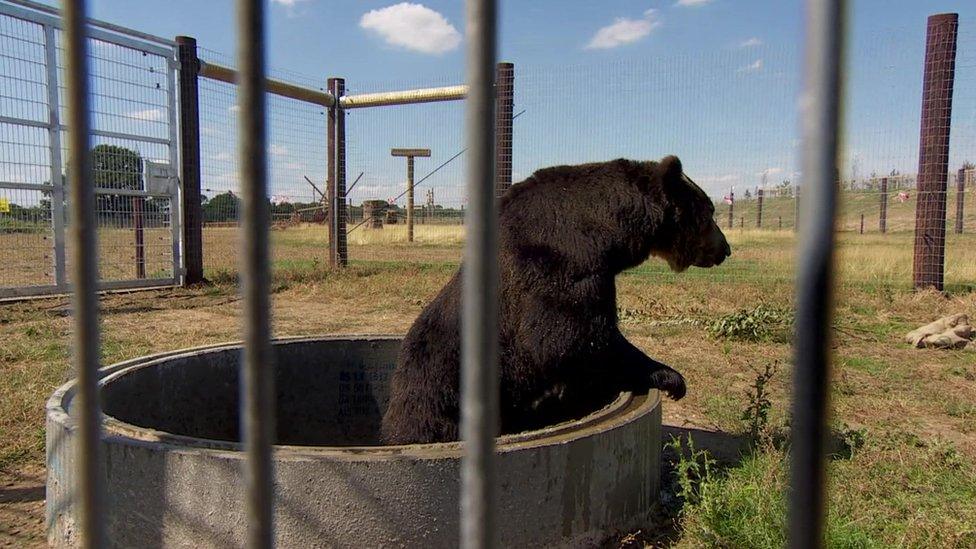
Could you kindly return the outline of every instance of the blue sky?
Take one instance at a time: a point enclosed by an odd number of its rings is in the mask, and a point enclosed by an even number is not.
[[[800,80],[802,5],[800,1],[702,0],[634,1],[502,0],[501,5],[500,58],[516,63],[516,112],[525,111],[515,123],[515,178],[544,166],[626,156],[654,159],[674,152],[682,158],[688,173],[716,197],[731,187],[755,187],[765,175],[770,185],[787,178],[798,179],[795,102]],[[463,1],[426,0],[406,6],[390,0],[269,0],[268,61],[278,75],[321,86],[327,76],[343,76],[353,92],[456,83],[463,79]],[[976,4],[970,0],[853,0],[851,13],[845,175],[915,171],[925,18],[934,12],[959,12],[961,22],[951,164],[976,157]],[[349,180],[364,174],[351,200],[392,197],[402,188],[403,160],[388,157],[390,146],[428,146],[434,157],[417,162],[418,177],[461,149],[463,106],[457,103],[356,111],[349,115]],[[93,17],[161,36],[191,35],[207,50],[200,56],[231,64],[235,45],[233,2],[226,0],[93,0]],[[322,180],[324,116],[320,110],[280,101],[272,112],[272,188],[282,196],[308,199],[312,192],[301,176]],[[204,87],[204,186],[215,191],[234,188],[233,89],[208,83]],[[438,203],[462,202],[463,157],[429,179]]]

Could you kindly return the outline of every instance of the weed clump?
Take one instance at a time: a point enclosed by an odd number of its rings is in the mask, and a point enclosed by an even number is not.
[[[748,341],[767,341],[784,342],[788,341],[793,322],[793,314],[791,310],[774,307],[763,303],[751,309],[742,309],[723,316],[710,323],[707,327],[708,332],[715,338]]]

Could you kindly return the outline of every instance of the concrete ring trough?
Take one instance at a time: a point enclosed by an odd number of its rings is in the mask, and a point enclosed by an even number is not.
[[[460,449],[459,443],[398,446],[378,446],[378,430],[399,340],[395,337],[320,337],[275,340],[277,367],[276,534],[279,547],[452,547],[458,545]],[[242,547],[245,533],[243,464],[238,435],[238,344],[227,344],[144,357],[105,368],[101,389],[105,435],[103,457],[107,504],[105,515],[111,543],[121,547]],[[577,547],[594,545],[611,535],[643,527],[658,498],[661,447],[660,395],[654,391],[647,395],[622,394],[613,402],[584,418],[540,430],[499,437],[497,447],[499,536],[504,547]],[[47,403],[47,525],[50,544],[70,547],[78,541],[73,475],[75,426],[69,414],[77,386],[72,381],[58,389]]]

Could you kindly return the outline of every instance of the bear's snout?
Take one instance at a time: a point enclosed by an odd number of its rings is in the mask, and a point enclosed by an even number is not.
[[[702,252],[698,259],[694,265],[698,267],[707,268],[719,265],[723,263],[725,259],[731,255],[731,248],[724,234],[718,226],[713,224],[706,240],[708,244],[702,248]]]

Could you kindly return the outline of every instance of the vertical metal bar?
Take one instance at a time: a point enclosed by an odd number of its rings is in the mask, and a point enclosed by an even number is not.
[[[183,192],[177,178],[170,187],[171,191],[169,208],[171,249],[172,258],[171,265],[173,277],[178,284],[186,284],[186,270],[183,256],[186,247],[183,232]],[[169,166],[175,170],[179,170],[179,132],[177,106],[177,98],[178,92],[176,80],[176,74],[179,68],[178,55],[178,48],[174,47],[170,56],[166,58],[167,69],[168,145]]]
[[[959,169],[957,173],[956,207],[955,230],[955,234],[962,234],[964,231],[964,207],[965,189],[966,167]]]
[[[413,242],[414,238],[414,156],[407,156],[407,210],[406,214],[407,220],[407,224],[408,242]]]
[[[201,182],[200,152],[199,105],[198,76],[199,62],[195,38],[179,35],[176,39],[179,68],[179,138],[182,209],[183,219],[183,255],[185,270],[184,283],[193,284],[203,282],[203,264]]]
[[[834,239],[838,174],[837,159],[841,110],[843,40],[846,27],[846,2],[842,0],[808,0],[806,10],[806,42],[804,90],[800,101],[803,148],[802,173],[811,192],[806,194],[800,244],[794,353],[793,406],[789,524],[789,541],[792,548],[822,547],[825,497],[824,452],[832,301]]]
[[[82,547],[90,548],[104,547],[106,542],[102,484],[100,474],[100,407],[98,391],[99,344],[97,287],[98,279],[97,248],[96,244],[97,232],[90,138],[89,67],[85,0],[63,0],[67,87],[68,164],[71,217],[72,270],[74,322],[74,365],[78,378],[78,402],[73,408],[77,413],[78,437],[77,460],[77,487],[80,512],[80,534]]]
[[[913,270],[913,284],[916,289],[931,287],[941,291],[943,286],[946,220],[946,198],[948,171],[948,160],[958,25],[958,14],[939,14],[928,17],[924,66],[920,140]]]
[[[145,265],[144,228],[143,209],[145,197],[132,196],[131,201],[133,216],[135,255],[135,263],[136,271],[135,275],[137,279],[144,279],[146,276]]]
[[[887,221],[888,184],[888,177],[881,178],[881,190],[879,202],[880,211],[879,224],[879,229],[882,234],[886,233]]]
[[[345,93],[345,81],[341,78],[328,78],[328,89],[336,100],[329,110],[327,136],[328,171],[327,178],[327,195],[329,199],[327,222],[330,232],[330,264],[334,267],[345,267],[348,262],[348,253],[346,227],[345,164],[345,135],[344,112],[339,100]]]
[[[62,165],[62,154],[59,85],[58,80],[56,30],[52,25],[44,25],[45,41],[45,64],[47,89],[49,148],[51,172],[50,179],[53,188],[51,200],[51,215],[54,246],[54,261],[55,285],[62,290],[66,288],[65,214],[64,207],[64,175]]]
[[[465,451],[462,466],[462,546],[469,549],[489,548],[496,546],[494,498],[495,485],[494,440],[498,427],[498,309],[497,223],[494,166],[494,103],[493,82],[496,51],[496,2],[492,0],[468,0],[466,14],[468,96],[466,106],[466,139],[469,157],[467,180],[469,204],[463,275],[462,354],[462,435]]]
[[[270,204],[267,194],[267,150],[265,80],[265,0],[237,0],[238,64],[240,71],[238,95],[241,107],[239,121],[239,164],[241,168],[242,208],[242,284],[244,319],[244,335],[242,388],[243,401],[242,428],[247,459],[245,475],[247,488],[246,505],[248,524],[247,546],[253,548],[272,548],[274,540],[273,517],[273,480],[272,445],[274,438],[274,367],[270,341],[269,284],[270,280],[269,255]]]
[[[514,93],[514,64],[509,62],[497,63],[496,72],[495,92],[496,112],[495,128],[496,180],[496,195],[501,196],[512,186],[512,169]]]

